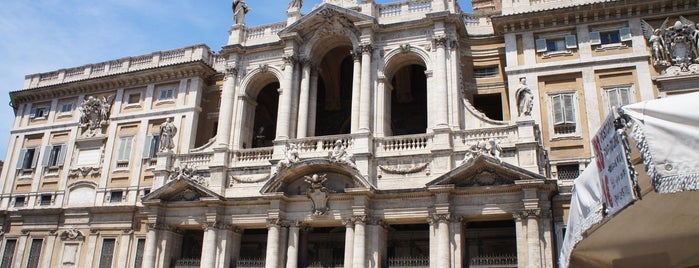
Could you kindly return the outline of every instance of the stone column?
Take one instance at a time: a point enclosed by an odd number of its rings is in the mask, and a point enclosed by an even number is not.
[[[265,268],[278,268],[279,264],[279,242],[281,225],[279,219],[269,219],[268,222],[268,229],[267,244]]]
[[[13,268],[21,268],[22,266],[23,261],[19,261],[24,259],[24,257],[26,245],[28,240],[30,240],[29,237],[29,233],[27,232],[22,231],[22,235],[19,237],[14,255],[13,256],[13,260],[18,260],[13,262],[12,267]]]
[[[448,99],[447,88],[448,90],[446,71],[446,48],[447,36],[436,37],[434,41],[436,48],[436,61],[434,71],[434,76],[435,76],[433,88],[434,97],[430,103],[432,106],[428,111],[436,113],[434,117],[435,121],[433,127],[448,127]]]
[[[359,123],[359,132],[370,132],[371,116],[371,92],[371,60],[374,47],[370,44],[365,44],[359,47],[362,53],[361,72],[360,114]]]
[[[116,267],[121,268],[125,268],[129,267],[128,260],[129,253],[129,249],[131,245],[131,237],[134,231],[131,229],[123,229],[119,244],[119,253],[117,259]]]
[[[157,225],[154,223],[147,223],[147,231],[143,257],[143,267],[155,267],[155,260],[158,241],[158,231],[156,228]]]
[[[377,95],[376,106],[375,113],[376,113],[375,117],[376,119],[374,132],[376,137],[383,137],[390,133],[390,123],[391,117],[390,115],[391,95],[390,90],[386,89],[391,87],[386,87],[385,82],[386,78],[382,76],[376,81],[378,82],[376,91]],[[387,111],[389,114],[386,115]]]
[[[436,259],[437,267],[444,268],[450,267],[451,262],[450,255],[450,233],[449,228],[450,214],[433,214],[432,219],[436,228],[436,238],[437,246]]]
[[[280,91],[280,99],[277,119],[276,138],[278,140],[285,140],[289,138],[292,105],[293,85],[293,77],[295,65],[297,60],[295,55],[287,55],[283,57],[284,62],[283,79]]]
[[[230,147],[231,133],[233,118],[233,112],[235,100],[235,89],[236,79],[238,72],[236,68],[232,67],[228,67],[225,71],[224,81],[222,89],[220,109],[219,113],[218,128],[216,138],[217,145],[225,145],[226,147]]]
[[[343,268],[352,268],[353,261],[354,257],[354,234],[355,236],[354,227],[354,222],[352,218],[342,221],[346,227],[345,243],[344,262]]]
[[[352,94],[351,117],[351,133],[356,133],[359,129],[360,103],[361,89],[361,65],[362,67],[361,58],[361,51],[357,50],[358,51],[352,51],[351,54],[352,55],[354,64],[353,69]]]
[[[226,240],[221,243],[223,258],[218,258],[221,259],[217,262],[221,265],[217,267],[231,267],[236,266],[230,264],[236,264],[240,254],[240,250],[242,229],[239,228],[233,225],[228,225],[226,229],[220,229],[218,233],[225,232],[226,236]]]
[[[318,76],[318,72],[319,72],[318,68],[312,68],[311,71],[310,87],[309,102],[309,108],[308,125],[307,136],[315,136],[316,119],[317,111],[317,94]]]
[[[99,231],[95,229],[91,229],[87,241],[87,249],[86,253],[85,262],[84,264],[87,266],[93,266],[95,257],[95,255],[100,254],[96,252],[96,250],[97,238],[99,234]]]
[[[513,217],[515,222],[516,240],[517,252],[517,256],[518,268],[522,268],[527,267],[527,255],[528,257],[527,248],[527,236],[526,232],[525,227],[522,220],[522,213],[513,213]]]
[[[300,228],[300,222],[296,222],[291,224],[288,232],[286,268],[296,268],[298,265],[299,242]]]
[[[366,223],[366,216],[353,216],[354,224],[354,238],[353,261],[353,268],[361,268],[365,267],[366,254],[365,250],[366,246],[366,239],[365,235]]]
[[[51,263],[53,255],[53,251],[55,247],[56,233],[57,235],[56,230],[52,230],[48,232],[48,234],[45,239],[46,250],[45,251],[42,255],[44,255],[42,262],[42,266],[40,267],[51,267]]]
[[[202,245],[202,253],[200,262],[202,267],[215,267],[216,261],[217,251],[216,253],[217,232],[216,228],[218,223],[216,222],[205,222],[202,227],[204,229],[204,233]],[[186,244],[182,246],[187,246]]]
[[[279,259],[278,263],[280,268],[284,267],[286,263],[287,259],[287,251],[289,227],[289,223],[287,222],[282,222],[282,224],[280,228],[279,251]]]
[[[296,138],[303,138],[307,137],[308,126],[309,122],[309,103],[310,99],[309,97],[310,93],[311,67],[312,61],[308,58],[301,60],[302,68],[302,73],[300,93],[299,101],[298,124]]]
[[[429,225],[429,266],[431,268],[437,268],[437,247],[438,243],[437,239],[438,239],[437,235],[436,224],[432,217],[427,217],[427,221]]]
[[[541,251],[539,231],[539,216],[541,211],[538,209],[529,209],[523,211],[523,215],[527,217],[527,234],[528,256],[528,267],[542,267],[541,256]]]

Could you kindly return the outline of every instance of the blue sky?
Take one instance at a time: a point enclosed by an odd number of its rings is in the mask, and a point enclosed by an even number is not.
[[[25,75],[44,72],[127,57],[203,43],[217,52],[226,42],[228,31],[232,23],[231,0],[33,0],[3,0],[0,10],[0,86],[0,161],[5,159],[14,113],[9,106],[9,92],[22,89]],[[246,17],[246,25],[252,26],[284,21],[288,0],[246,0],[251,10]],[[322,0],[305,0],[302,10],[306,13]],[[470,10],[470,0],[457,0],[464,10]],[[376,0],[377,3],[398,2],[390,0]]]

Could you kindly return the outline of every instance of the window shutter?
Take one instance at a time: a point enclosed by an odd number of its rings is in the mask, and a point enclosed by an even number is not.
[[[565,45],[567,49],[577,48],[577,40],[575,35],[566,35],[565,38]]]
[[[565,123],[575,123],[574,101],[574,95],[572,94],[566,94],[565,96],[564,94],[564,99],[565,119]]]
[[[542,39],[537,39],[535,42],[536,48],[536,52],[546,52],[547,50],[547,44],[546,39]]]
[[[554,126],[555,125],[561,124],[565,123],[563,109],[562,105],[561,96],[560,95],[556,95],[552,97],[553,107]]]
[[[43,153],[42,161],[41,165],[44,167],[47,167],[51,158],[51,157],[53,146],[45,146],[45,149]]]
[[[30,111],[29,117],[31,118],[35,118],[36,116],[36,114],[38,110],[37,108],[31,108]]]
[[[619,96],[618,89],[616,88],[608,90],[607,89],[607,93],[609,104],[609,108],[612,109],[615,107],[620,107],[619,104]]]
[[[126,139],[124,138],[120,138],[119,143],[119,145],[117,153],[117,161],[123,161],[123,157],[126,143]]]
[[[601,45],[602,43],[601,39],[600,34],[599,32],[590,32],[590,44],[593,45]]]
[[[128,161],[131,153],[132,137],[128,137],[126,138],[122,138],[121,141],[121,145],[119,149],[118,156],[118,161]]]
[[[620,41],[624,42],[627,41],[631,41],[632,37],[631,31],[629,27],[622,27],[624,28],[620,28],[619,31]]]
[[[27,152],[27,149],[21,149],[20,154],[19,152],[19,157],[17,161],[16,169],[21,169],[23,168],[24,160],[25,156]]]
[[[32,161],[31,166],[32,169],[36,168],[36,166],[38,161],[39,151],[38,153],[38,148],[33,149],[34,151],[33,157]]]
[[[150,135],[146,137],[144,143],[142,155],[142,158],[145,159],[151,158],[152,154],[151,153],[152,150],[153,136]]]
[[[58,157],[56,164],[56,166],[62,166],[64,165],[67,148],[67,146],[65,145],[59,145],[60,147],[60,149]]]
[[[620,106],[626,105],[634,102],[632,100],[631,89],[627,87],[625,88],[620,88],[621,105]]]

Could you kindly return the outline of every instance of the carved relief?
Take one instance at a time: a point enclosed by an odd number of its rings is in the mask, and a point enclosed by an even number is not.
[[[229,177],[228,187],[233,187],[234,184],[239,183],[256,183],[268,180],[270,177],[269,173],[264,175],[252,176],[235,176],[231,175],[227,176]]]
[[[176,167],[172,170],[169,171],[168,180],[177,180],[186,179],[203,186],[208,188],[208,180],[202,176],[197,174],[197,170],[187,165],[180,167]]]
[[[308,183],[309,187],[306,193],[307,197],[312,201],[313,205],[312,214],[315,216],[324,215],[329,209],[327,205],[328,195],[328,190],[325,186],[325,182],[327,181],[326,174],[314,174],[311,176],[304,176],[304,181]]]
[[[78,168],[74,168],[69,170],[69,177],[73,178],[81,176],[83,177],[87,177],[89,176],[93,177],[97,177],[101,176],[102,167],[78,167]]]
[[[59,237],[63,240],[80,241],[84,240],[85,236],[82,233],[82,232],[77,229],[73,228],[74,229],[65,230],[61,232]]]
[[[426,169],[429,165],[429,163],[422,163],[422,164],[400,165],[394,166],[390,166],[378,165],[379,169],[384,172],[390,174],[399,174],[403,175],[407,174],[416,173],[420,172]]]
[[[669,17],[664,21],[659,28],[654,29],[650,24],[642,20],[641,24],[644,36],[650,44],[653,61],[653,65],[657,68],[667,68],[664,73],[670,75],[676,75],[682,73],[695,73],[699,72],[699,65],[696,64],[699,62],[699,30],[694,22],[679,15],[679,20],[672,25],[668,27]]]
[[[502,153],[502,149],[496,140],[492,139],[487,140],[489,141],[479,141],[471,145],[467,150],[463,160],[460,162],[463,164],[476,157],[480,155],[487,155],[495,158],[499,160]]]
[[[294,164],[300,161],[298,147],[296,144],[291,143],[290,142],[285,150],[285,158],[278,162],[277,165],[277,171],[290,167]]]
[[[344,164],[349,166],[355,169],[357,169],[353,155],[347,151],[347,146],[340,140],[336,140],[333,151],[330,155],[330,161],[334,163]]]
[[[201,196],[200,195],[199,193],[193,190],[188,188],[179,193],[171,198],[170,201],[195,201],[199,200]]]
[[[88,97],[82,101],[82,105],[78,109],[80,113],[79,127],[83,129],[82,137],[93,137],[97,135],[101,135],[103,133],[103,129],[109,124],[109,120],[112,102],[114,98],[114,94],[106,97],[98,98],[91,96]]]

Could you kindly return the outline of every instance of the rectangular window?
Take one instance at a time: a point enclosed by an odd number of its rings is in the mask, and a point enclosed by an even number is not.
[[[2,261],[0,264],[0,268],[10,268],[12,264],[13,258],[15,251],[17,240],[13,239],[8,239],[5,244],[5,248],[3,254]]]
[[[57,145],[46,146],[45,149],[42,164],[42,166],[52,168],[63,166],[65,158],[66,150],[65,145],[61,144]]]
[[[100,257],[99,268],[110,268],[112,267],[113,257],[115,245],[115,239],[104,239],[102,245],[102,247]]]
[[[42,249],[43,241],[42,239],[33,239],[31,243],[30,250],[26,267],[29,268],[35,268],[39,267],[41,253]]]
[[[30,118],[33,119],[42,119],[47,117],[48,115],[48,107],[35,107],[30,110]]]
[[[121,203],[123,200],[123,191],[114,191],[110,192],[110,203]]]
[[[615,44],[623,42],[631,41],[632,37],[630,27],[622,27],[615,31],[596,31],[590,32],[590,45],[598,45]]]
[[[52,195],[41,195],[40,198],[40,206],[50,206],[52,202]]]
[[[143,257],[143,253],[145,249],[145,239],[138,239],[136,247],[136,252],[134,266],[132,267],[137,268],[142,268]]]
[[[496,66],[492,67],[480,68],[474,68],[474,78],[484,78],[497,76],[499,72],[499,68]]]
[[[144,144],[142,159],[148,159],[156,157],[156,153],[158,152],[159,140],[159,136],[155,135],[150,135],[146,137]]]
[[[131,154],[132,145],[133,139],[133,137],[121,137],[119,141],[119,145],[117,155],[117,162],[128,162],[130,158]]]
[[[172,88],[168,88],[166,89],[162,89],[159,91],[159,95],[158,100],[161,101],[174,99],[174,89]]]
[[[605,91],[607,96],[608,106],[609,109],[613,109],[614,107],[618,108],[631,103],[634,103],[633,96],[631,92],[631,88],[627,86],[628,87],[619,87],[609,88],[605,89]]]
[[[72,102],[70,103],[64,103],[62,104],[60,109],[60,113],[66,114],[67,113],[71,113],[73,109],[73,104]]]
[[[36,166],[38,159],[38,152],[36,148],[25,148],[20,151],[20,153],[17,164],[17,169],[34,169]]]
[[[575,93],[558,93],[560,94],[551,95],[552,107],[552,114],[554,125],[554,134],[570,134],[576,132],[575,103]]]
[[[25,196],[16,196],[14,200],[14,207],[17,208],[23,207],[25,206],[26,198]]]
[[[129,93],[127,100],[127,104],[136,104],[140,103],[141,95],[140,93],[131,93],[130,95]]]
[[[558,174],[558,179],[561,180],[573,180],[577,178],[580,174],[579,168],[579,164],[565,164],[563,165],[558,165],[556,166]]]

